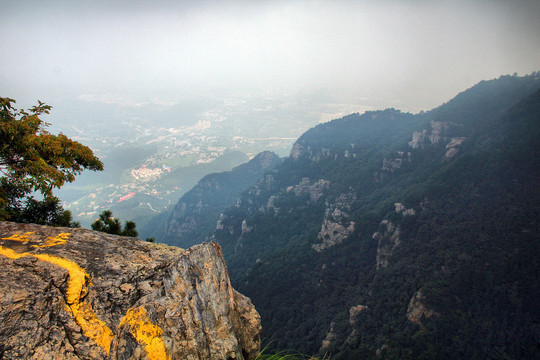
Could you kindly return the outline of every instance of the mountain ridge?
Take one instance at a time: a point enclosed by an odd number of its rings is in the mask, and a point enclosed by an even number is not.
[[[310,354],[331,354],[337,359],[392,358],[532,358],[539,345],[532,334],[538,333],[539,314],[535,307],[534,296],[540,295],[534,279],[540,272],[537,266],[540,240],[535,229],[540,216],[535,205],[540,200],[538,167],[540,76],[535,73],[524,77],[508,76],[481,82],[433,110],[414,115],[391,109],[349,115],[311,128],[297,140],[289,156],[240,195],[235,205],[225,210],[212,239],[223,246],[233,284],[251,297],[262,318],[263,332],[276,350],[295,349]],[[507,271],[494,270],[493,264],[502,264]]]

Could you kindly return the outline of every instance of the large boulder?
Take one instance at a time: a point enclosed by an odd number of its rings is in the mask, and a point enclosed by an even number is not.
[[[31,224],[0,222],[0,345],[0,358],[14,359],[252,359],[256,357],[260,344],[260,318],[250,300],[232,288],[221,248],[215,243],[201,244],[186,250],[83,229],[55,228]]]

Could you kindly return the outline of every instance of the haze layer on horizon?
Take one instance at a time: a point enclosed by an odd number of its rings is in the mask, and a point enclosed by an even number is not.
[[[25,107],[35,104],[38,99],[50,103],[58,99],[90,98],[108,101],[112,98],[147,100],[166,102],[179,96],[227,94],[244,94],[325,93],[331,101],[393,107],[408,111],[426,110],[438,105],[479,81],[517,72],[521,75],[540,70],[540,1],[191,1],[50,1],[0,0],[0,31],[4,38],[0,55],[0,96],[12,97]]]

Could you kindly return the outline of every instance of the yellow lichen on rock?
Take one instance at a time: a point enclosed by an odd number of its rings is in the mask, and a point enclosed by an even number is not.
[[[3,240],[9,240],[22,242],[26,242],[30,241],[29,236],[35,232],[27,232],[23,234],[19,232],[20,233],[16,233],[9,237],[0,238]]]
[[[47,239],[44,244],[38,245],[31,245],[31,247],[41,248],[55,246],[65,244],[68,240],[70,233],[60,233],[55,236],[51,236],[47,237]],[[20,242],[25,243],[32,241],[41,241],[39,236],[32,236],[36,232],[27,232],[23,233],[19,232],[7,237],[1,238],[1,240],[8,240]]]
[[[105,322],[98,318],[95,314],[90,304],[86,302],[82,302],[77,305],[70,306],[77,322],[83,330],[83,333],[88,337],[92,339],[109,354],[111,345],[114,338],[114,335],[111,329],[107,326]]]
[[[48,254],[37,254],[25,253],[28,255],[33,256],[41,260],[49,262],[57,265],[68,270],[69,276],[68,283],[68,287],[66,295],[66,300],[69,306],[79,304],[80,298],[86,294],[86,283],[88,275],[79,265],[72,261]]]
[[[90,304],[81,301],[81,299],[87,292],[86,284],[89,277],[85,270],[73,261],[47,254],[35,254],[34,256],[38,259],[52,263],[65,268],[69,273],[68,287],[66,295],[66,301],[71,309],[75,319],[83,331],[84,335],[92,339],[108,353],[110,350],[110,345],[114,337],[112,330],[101,320],[96,316]]]
[[[27,253],[20,254],[9,248],[8,248],[1,246],[0,247],[0,254],[12,259],[17,259],[31,254],[25,254]]]
[[[165,344],[162,336],[163,332],[161,328],[153,324],[144,307],[135,308],[131,308],[122,319],[119,326],[129,326],[130,332],[135,338],[139,344],[144,345],[144,348],[150,360],[165,360],[170,359],[166,352]]]
[[[26,256],[28,256],[57,265],[67,270],[69,274],[66,301],[73,314],[74,318],[81,328],[84,335],[92,339],[109,354],[110,348],[114,335],[110,328],[101,320],[96,316],[90,304],[81,301],[81,297],[87,293],[86,283],[89,276],[84,269],[74,262],[70,260],[47,254],[18,253],[11,249],[0,246],[0,254],[12,259],[17,259]]]
[[[53,237],[48,237],[46,242],[42,245],[32,245],[32,247],[37,247],[41,248],[55,246],[59,245],[64,244],[66,243],[70,235],[70,233],[61,233]]]

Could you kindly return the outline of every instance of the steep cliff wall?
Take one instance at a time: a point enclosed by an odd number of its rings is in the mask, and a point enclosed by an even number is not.
[[[201,244],[186,250],[82,229],[53,228],[31,224],[0,223],[0,329],[0,358],[16,359],[253,359],[259,350],[260,318],[249,299],[232,289],[220,246],[214,243]]]

